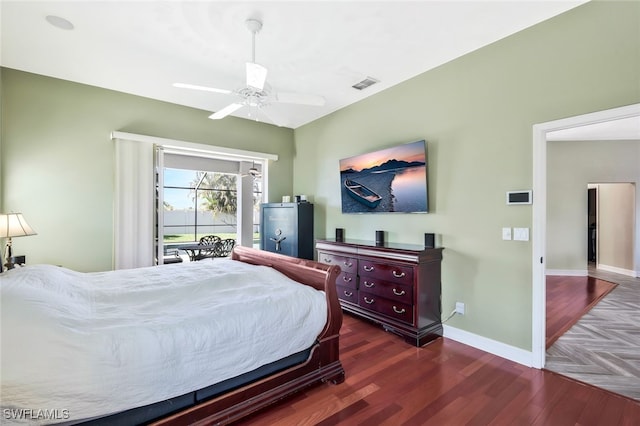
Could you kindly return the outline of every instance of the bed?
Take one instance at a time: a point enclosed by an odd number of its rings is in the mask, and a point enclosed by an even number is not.
[[[341,383],[345,378],[338,352],[339,332],[342,316],[335,288],[339,267],[236,246],[231,258],[137,269],[94,273],[82,273],[51,265],[34,265],[0,274],[0,288],[2,292],[1,401],[3,422],[41,424],[223,424],[235,421],[297,391],[319,382]]]

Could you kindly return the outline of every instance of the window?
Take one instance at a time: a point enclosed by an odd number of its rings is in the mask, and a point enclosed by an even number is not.
[[[234,238],[238,244],[259,247],[260,205],[265,198],[262,171],[267,169],[264,160],[229,158],[221,158],[174,151],[166,152],[159,149],[156,169],[157,173],[157,251],[167,252],[176,249],[181,245],[197,242],[205,235],[216,235],[222,238]]]
[[[202,236],[215,234],[223,238],[236,238],[237,232],[237,175],[213,172],[169,168],[164,167],[163,240],[164,244],[170,243],[198,241]]]
[[[267,197],[269,161],[278,161],[278,154],[250,151],[145,135],[114,131],[110,138],[115,141],[116,161],[116,179],[114,233],[114,265],[116,269],[145,266],[162,261],[171,240],[183,240],[187,243],[196,241],[202,235],[212,233],[223,233],[224,228],[236,236],[237,244],[246,246],[255,245],[259,238],[259,205]],[[223,195],[236,197],[236,212],[235,219],[228,209],[225,218],[206,205],[207,198],[214,199]],[[168,224],[164,228],[165,211],[184,211],[182,219],[176,219],[177,213],[167,214]],[[223,177],[235,182],[235,186],[222,184]],[[206,178],[199,185],[191,183],[203,176]],[[219,216],[214,220],[210,219],[215,212]],[[208,182],[209,176],[219,183]],[[216,201],[214,206],[219,207],[223,204]],[[184,244],[177,241],[174,245]],[[165,169],[167,181],[165,186]]]

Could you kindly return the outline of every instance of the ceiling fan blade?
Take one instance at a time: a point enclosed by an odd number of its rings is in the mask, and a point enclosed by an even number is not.
[[[221,119],[231,114],[245,105],[238,103],[234,103],[229,105],[209,116],[210,119]]]
[[[234,92],[233,91],[225,89],[221,89],[203,86],[189,84],[181,83],[174,83],[173,85],[174,87],[190,89],[195,90],[207,91],[212,92],[224,94],[231,94]]]
[[[275,102],[297,104],[304,105],[319,106],[323,106],[325,103],[325,98],[319,95],[309,94],[292,93],[284,92],[278,92],[275,96]]]
[[[246,85],[255,88],[261,91],[265,88],[264,87],[268,70],[263,66],[259,64],[251,62],[246,62]]]

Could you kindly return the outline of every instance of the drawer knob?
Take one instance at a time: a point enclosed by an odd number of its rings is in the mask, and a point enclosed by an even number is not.
[[[328,258],[324,258],[324,262],[327,263],[331,263],[332,261],[332,259]]]
[[[352,278],[351,277],[343,276],[342,279],[343,277],[343,281],[347,282],[351,282],[352,280]]]
[[[370,272],[374,270],[374,268],[375,267],[371,266],[364,265],[363,268],[365,271]]]
[[[344,261],[346,262],[343,262],[345,266],[350,267],[354,265],[352,264],[354,263],[350,262]]]
[[[374,303],[374,299],[368,299],[365,295],[364,299],[365,303],[369,304],[373,304]]]
[[[374,287],[375,283],[373,282],[364,281],[364,286],[368,288],[370,288]]]
[[[400,309],[398,309],[394,304],[393,308],[394,312],[399,313],[397,314],[402,314],[406,312],[406,310],[404,308]]]
[[[394,277],[399,278],[401,278],[405,276],[406,274],[404,272],[398,273],[397,274],[396,270],[393,270],[392,272]]]
[[[405,295],[406,294],[404,290],[402,290],[399,292],[395,289],[397,288],[393,288],[393,291],[394,295],[399,296]]]
[[[353,292],[344,291],[344,295],[347,297],[349,297],[353,296]]]

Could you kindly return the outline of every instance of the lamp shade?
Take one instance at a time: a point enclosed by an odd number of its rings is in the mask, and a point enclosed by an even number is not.
[[[32,228],[29,226],[21,213],[11,213],[7,214],[0,214],[0,237],[14,237],[36,235]]]

